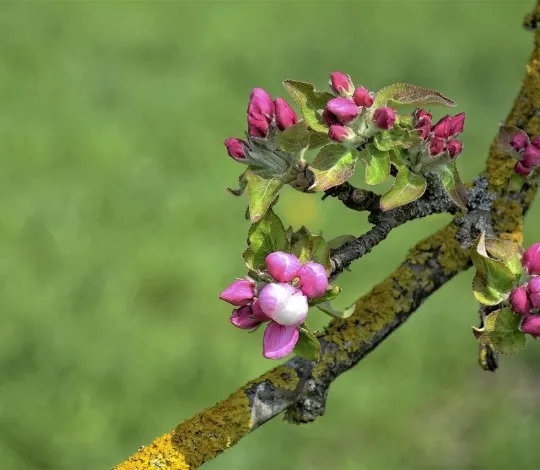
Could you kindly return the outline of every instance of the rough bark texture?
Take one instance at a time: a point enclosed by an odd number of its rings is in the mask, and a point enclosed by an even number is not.
[[[239,389],[226,399],[186,420],[170,432],[154,440],[115,468],[119,470],[152,469],[189,470],[197,468],[235,444],[244,436],[285,410],[288,421],[308,422],[323,414],[329,386],[337,376],[351,368],[398,327],[435,291],[454,276],[471,265],[468,250],[461,247],[458,240],[463,237],[464,221],[460,218],[413,247],[404,262],[386,279],[357,301],[354,314],[346,320],[333,320],[319,337],[322,347],[322,359],[317,363],[295,358],[273,369]],[[508,191],[508,183],[513,171],[514,160],[500,153],[495,142],[490,149],[486,171],[490,190],[495,195],[490,220],[494,234],[522,243],[523,218],[537,189],[527,184],[518,194]],[[540,0],[536,8],[525,20],[526,27],[535,30],[535,48],[529,62],[523,84],[506,122],[524,129],[531,135],[540,135],[540,35],[535,29],[540,17]],[[352,189],[347,187],[343,197],[351,194]],[[347,258],[342,266],[351,261]],[[356,245],[352,248],[366,249]]]

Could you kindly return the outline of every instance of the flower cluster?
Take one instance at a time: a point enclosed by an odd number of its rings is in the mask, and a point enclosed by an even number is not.
[[[511,307],[514,312],[524,316],[521,326],[522,331],[536,337],[540,336],[540,243],[536,243],[527,249],[522,258],[522,265],[529,276],[526,282],[512,291],[509,299]]]
[[[266,138],[272,129],[282,131],[290,127],[298,122],[298,118],[296,113],[291,107],[286,100],[278,97],[273,101],[270,94],[265,90],[261,88],[254,88],[251,93],[247,111],[248,131],[248,136],[259,138]],[[250,145],[245,141],[238,138],[230,137],[225,140],[224,143],[230,156],[237,161],[247,163],[250,155]]]
[[[455,159],[462,152],[463,146],[463,142],[455,138],[464,130],[465,113],[460,113],[454,116],[446,115],[439,120],[436,124],[432,125],[432,117],[431,113],[420,108],[414,111],[414,124],[419,134],[422,141],[422,146],[429,155],[433,157],[437,157],[445,154],[451,159]]]
[[[520,159],[515,166],[515,171],[522,176],[529,176],[534,170],[534,169],[540,166],[540,137],[533,137],[531,140],[525,132],[521,131],[513,135],[510,144],[513,150],[518,154]]]
[[[336,71],[331,74],[329,83],[332,90],[337,97],[330,99],[323,111],[322,118],[329,127],[328,136],[331,140],[342,143],[346,142],[358,145],[364,142],[377,131],[392,128],[396,119],[396,113],[392,108],[386,107],[372,108],[374,101],[374,94],[362,86],[355,87],[349,75]]]
[[[303,324],[308,312],[308,299],[320,297],[325,294],[328,288],[328,274],[325,268],[320,264],[312,262],[301,263],[295,255],[279,251],[268,255],[265,260],[268,274],[273,280],[268,282],[256,282],[249,278],[236,280],[219,295],[221,299],[237,307],[231,314],[230,320],[233,325],[241,329],[253,329],[258,327],[263,323],[268,322],[263,339],[263,354],[266,359],[279,359],[288,355],[294,348],[299,338],[299,327]]]

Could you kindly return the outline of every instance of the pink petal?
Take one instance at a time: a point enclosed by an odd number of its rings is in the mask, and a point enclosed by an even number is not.
[[[282,326],[274,322],[270,322],[265,331],[263,341],[263,357],[270,359],[279,359],[286,356],[292,352],[299,338],[299,333],[296,327],[288,327]]]
[[[230,319],[231,323],[238,328],[243,329],[251,329],[257,326],[261,323],[258,319],[253,316],[252,312],[252,308],[249,306],[244,306],[240,308],[233,310]]]

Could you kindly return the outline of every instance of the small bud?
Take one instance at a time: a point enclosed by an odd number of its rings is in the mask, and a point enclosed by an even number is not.
[[[538,136],[534,137],[533,137],[531,141],[532,145],[540,149],[540,137]]]
[[[252,314],[252,308],[248,305],[247,305],[234,310],[233,311],[230,318],[231,323],[238,328],[243,329],[250,329],[254,328],[260,324],[261,322],[255,318]]]
[[[223,142],[227,149],[229,156],[238,161],[244,161],[247,157],[247,152],[249,148],[248,144],[244,141],[240,139],[230,137]]]
[[[532,171],[533,170],[529,168],[524,165],[522,161],[518,161],[515,165],[514,168],[515,172],[523,176],[528,176]]]
[[[239,279],[235,281],[220,294],[219,298],[233,305],[238,306],[243,306],[248,304],[253,298],[255,294],[255,285],[252,281]]]
[[[300,287],[303,293],[310,298],[320,297],[325,293],[328,288],[328,274],[325,268],[320,263],[309,262],[304,264],[299,273],[300,281]]]
[[[522,265],[529,275],[540,275],[540,243],[535,243],[528,248],[524,253],[522,259]]]
[[[451,119],[449,115],[447,115],[442,118],[432,127],[432,131],[435,136],[443,139],[447,139],[451,134],[451,127],[452,129]]]
[[[355,119],[359,115],[359,110],[353,100],[346,98],[334,98],[329,100],[327,104],[326,109],[336,117],[340,122],[344,124],[349,122]]]
[[[535,146],[531,144],[525,148],[523,155],[523,159],[522,161],[525,166],[532,169],[540,164],[540,149]]]
[[[280,359],[286,356],[292,352],[299,338],[299,332],[296,326],[285,327],[275,322],[270,322],[265,331],[263,338],[263,356],[268,359]]]
[[[258,299],[256,299],[258,298],[254,299],[251,305],[253,318],[254,317],[260,322],[266,322],[272,320],[263,312]]]
[[[302,265],[295,255],[279,251],[268,255],[265,260],[268,272],[276,281],[284,283],[291,281],[298,276],[298,273]]]
[[[366,88],[359,86],[354,92],[353,98],[356,104],[361,107],[368,108],[373,105],[374,99]]]
[[[529,139],[526,133],[522,132],[517,132],[519,133],[514,134],[510,142],[511,147],[516,151],[520,151],[524,149],[529,143]]]
[[[339,95],[343,97],[349,97],[352,95],[354,88],[352,81],[349,75],[338,71],[331,73],[329,83],[334,92]]]
[[[266,285],[262,290],[259,296],[259,304],[264,313],[273,320],[281,325],[287,326],[298,325],[302,323],[307,315],[308,307],[307,298],[299,291],[290,285],[282,283],[280,284],[272,283]]]
[[[396,117],[395,111],[389,107],[382,107],[375,110],[374,115],[374,121],[377,127],[384,129],[390,129],[393,127]]]
[[[349,141],[355,137],[354,131],[347,127],[337,124],[335,124],[330,126],[328,134],[328,137],[332,140],[340,143],[345,141]]]
[[[413,114],[417,121],[420,121],[421,119],[425,119],[431,122],[432,118],[432,114],[428,111],[425,110],[421,108],[416,108]]]
[[[419,119],[416,124],[415,127],[417,129],[422,140],[426,140],[428,138],[431,131],[431,124],[430,120],[426,117]]]
[[[446,150],[448,153],[450,158],[453,159],[457,157],[462,151],[463,147],[463,143],[458,140],[452,139],[447,141],[446,146]]]
[[[334,124],[339,124],[339,122],[336,116],[331,113],[326,107],[323,111],[322,115],[323,121],[324,121],[326,125],[330,126]]]
[[[431,156],[435,156],[439,155],[445,151],[446,147],[446,143],[444,139],[439,137],[433,137],[430,142],[429,152]]]
[[[267,136],[269,131],[270,124],[268,120],[264,117],[260,115],[256,116],[248,115],[248,133],[250,136],[263,138]]]
[[[281,98],[275,98],[275,118],[277,127],[282,131],[291,126],[297,123],[298,119],[297,114],[285,100]]]
[[[509,300],[512,310],[516,313],[523,315],[529,315],[531,308],[531,303],[530,303],[526,288],[522,286],[517,288],[512,291],[510,295]]]
[[[540,309],[540,277],[533,277],[529,282],[527,287],[529,294],[529,299],[534,309]]]
[[[521,327],[521,331],[534,337],[540,336],[540,315],[527,315],[523,320]]]
[[[261,118],[264,117],[267,121],[271,121],[274,115],[275,109],[274,104],[270,95],[267,91],[261,88],[254,88],[251,93],[247,111],[250,116]]]
[[[463,112],[451,117],[450,118],[450,135],[453,136],[457,135],[463,132],[464,129],[465,113]]]

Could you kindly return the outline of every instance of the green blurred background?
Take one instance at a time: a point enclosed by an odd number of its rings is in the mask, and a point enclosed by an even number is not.
[[[275,364],[261,357],[261,332],[249,335],[228,324],[229,308],[216,296],[232,279],[244,273],[241,255],[248,225],[243,218],[246,201],[229,196],[223,188],[234,185],[241,168],[226,155],[223,139],[243,135],[249,90],[257,85],[285,98],[280,82],[287,78],[310,81],[324,88],[331,70],[347,71],[357,83],[373,89],[400,80],[438,89],[458,102],[457,112],[466,111],[465,151],[458,162],[466,181],[482,170],[488,147],[518,90],[533,39],[519,25],[534,1],[505,1],[301,2],[49,2],[3,3],[0,7],[0,302],[0,469],[98,469],[112,466],[203,407],[209,406]],[[330,391],[326,415],[313,424],[297,427],[274,420],[207,465],[206,469],[335,469],[339,470],[445,468],[538,468],[540,433],[540,347],[532,343],[521,356],[504,358],[496,375],[481,371],[476,362],[477,345],[469,329],[478,319],[468,271],[430,298],[411,320],[353,370],[338,379]],[[403,226],[339,280],[345,291],[337,306],[346,306],[392,270],[412,244],[449,221],[449,216],[437,216]],[[277,210],[286,222],[323,230],[326,237],[363,233],[368,227],[365,216],[348,211],[335,200],[324,201],[289,190],[284,191]],[[528,218],[526,243],[538,240],[538,200]],[[327,318],[314,312],[315,326],[322,326]]]

